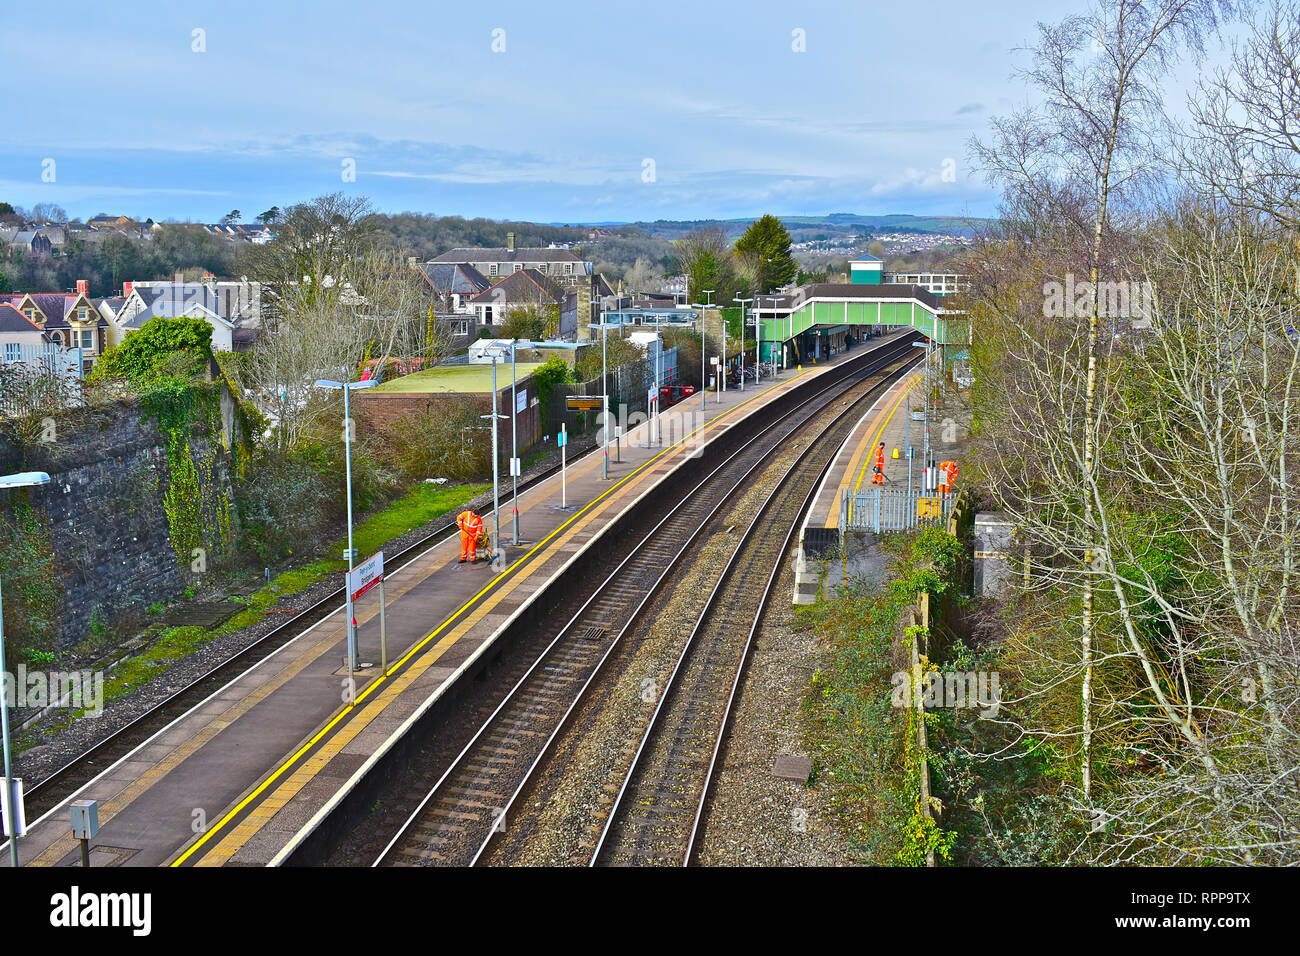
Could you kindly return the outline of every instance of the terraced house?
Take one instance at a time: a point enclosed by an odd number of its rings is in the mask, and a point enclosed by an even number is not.
[[[45,342],[70,349],[77,348],[82,350],[83,371],[88,371],[107,345],[108,323],[101,314],[97,305],[88,295],[88,280],[78,280],[75,292],[70,294],[56,293],[22,293],[0,296],[0,304],[9,304],[41,331]]]

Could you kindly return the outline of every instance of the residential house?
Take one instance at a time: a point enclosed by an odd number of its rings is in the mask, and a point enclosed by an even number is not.
[[[125,216],[98,215],[88,220],[87,224],[92,228],[101,229],[119,229],[135,225],[134,221]]]
[[[577,292],[567,290],[552,279],[533,269],[521,269],[500,279],[487,289],[468,300],[468,305],[476,312],[478,326],[498,327],[505,319],[510,309],[521,306],[537,306],[556,309],[559,314],[558,328],[552,337],[561,338],[571,336],[577,331]]]
[[[593,339],[590,324],[599,321],[599,298],[613,294],[613,290],[600,274],[595,272],[591,262],[583,260],[568,249],[557,247],[516,247],[514,233],[508,233],[506,246],[502,248],[458,248],[442,254],[427,262],[423,268],[457,265],[467,267],[492,282],[527,271],[564,290],[566,299],[562,306],[561,336],[586,341]],[[502,304],[492,300],[485,291],[461,302],[477,313],[479,325],[490,324],[499,316]],[[527,284],[506,288],[530,296]]]
[[[24,348],[37,348],[47,342],[45,335],[39,326],[7,301],[0,304],[0,360],[10,363],[21,361]]]
[[[581,259],[568,249],[553,247],[538,247],[516,248],[514,232],[507,234],[507,247],[487,248],[457,248],[429,260],[429,264],[467,264],[492,281],[515,272],[530,269],[560,281],[592,275],[592,264]]]
[[[18,249],[36,256],[48,256],[52,254],[53,248],[53,243],[50,237],[41,230],[25,230],[17,232],[8,244],[11,249]]]
[[[88,371],[107,345],[108,323],[88,294],[88,280],[78,280],[75,292],[70,294],[55,293],[41,294],[21,293],[0,297],[0,302],[7,302],[41,330],[47,341],[65,348],[78,348],[82,350],[83,371]]]
[[[149,320],[156,317],[173,318],[183,316],[199,317],[209,322],[213,329],[212,348],[219,350],[241,350],[255,338],[255,334],[235,335],[237,329],[253,330],[260,325],[261,283],[241,281],[220,281],[210,276],[198,282],[185,282],[179,277],[174,281],[137,281],[124,284],[122,301],[111,321],[110,340],[116,345],[128,333],[143,326]]]

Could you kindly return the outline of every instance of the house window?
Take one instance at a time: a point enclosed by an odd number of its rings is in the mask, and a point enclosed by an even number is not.
[[[16,362],[20,360],[21,349],[20,345],[16,343],[5,343],[5,360],[8,362]]]
[[[63,345],[63,338],[60,332],[55,332],[52,336],[52,340],[55,345]]]
[[[80,348],[89,350],[93,348],[93,330],[82,330],[80,334],[81,341]]]
[[[30,321],[35,321],[34,314],[35,316],[35,311],[32,307],[27,309],[23,312]]]
[[[522,263],[517,263],[517,262],[513,264],[512,272],[516,272],[521,271],[524,267]]]
[[[461,335],[468,335],[470,332],[470,322],[467,320],[462,320],[457,322],[456,334]]]
[[[488,325],[492,324],[492,306],[484,306],[482,309],[482,323]]]
[[[489,275],[497,275],[499,271],[499,267],[498,263],[490,263],[489,270]]]
[[[83,322],[87,321],[88,313],[88,308],[84,306],[78,308],[78,319]]]
[[[565,263],[565,274],[572,274],[573,267],[572,263]]]

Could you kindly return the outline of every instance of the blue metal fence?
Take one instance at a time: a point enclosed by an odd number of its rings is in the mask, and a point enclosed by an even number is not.
[[[869,531],[877,534],[908,531],[917,528],[945,525],[957,498],[956,494],[941,494],[916,490],[909,492],[905,490],[876,488],[865,492],[841,494],[839,527],[841,531]]]

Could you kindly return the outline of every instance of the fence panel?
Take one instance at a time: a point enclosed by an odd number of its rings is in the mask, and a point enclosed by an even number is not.
[[[957,494],[938,494],[915,490],[910,492],[898,489],[874,489],[869,491],[855,494],[842,494],[840,505],[840,527],[842,531],[869,531],[877,534],[908,531],[917,528],[944,525],[957,500]]]
[[[83,353],[81,349],[65,349],[53,344],[27,345],[8,343],[0,355],[0,416],[17,417],[38,412],[78,406],[83,402],[82,380],[83,368]]]

